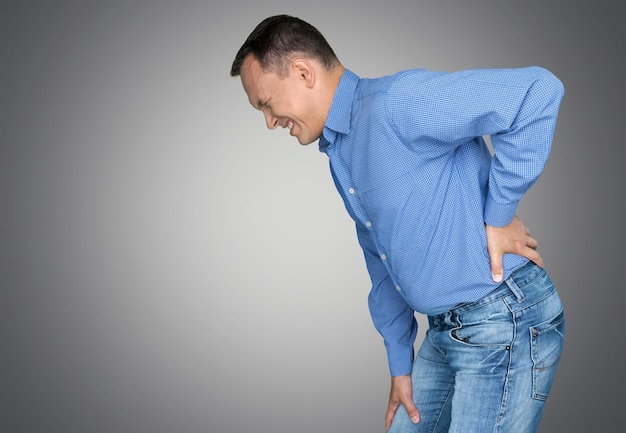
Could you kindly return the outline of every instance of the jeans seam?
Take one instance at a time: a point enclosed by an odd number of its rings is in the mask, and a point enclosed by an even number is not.
[[[448,389],[448,391],[445,398],[440,406],[440,410],[436,420],[435,421],[433,427],[434,427],[433,431],[436,431],[439,424],[441,420],[442,415],[447,402],[450,398],[453,393],[452,391],[454,390],[454,385],[452,384]]]
[[[517,316],[515,312],[511,310],[509,304],[505,301],[505,305],[511,314],[511,319],[513,326],[513,335],[511,343],[511,349],[509,352],[508,362],[506,376],[504,381],[502,398],[500,410],[494,428],[494,433],[498,433],[502,424],[505,420],[508,407],[508,403],[510,380],[511,369],[513,362],[513,347],[517,341],[518,331]]]

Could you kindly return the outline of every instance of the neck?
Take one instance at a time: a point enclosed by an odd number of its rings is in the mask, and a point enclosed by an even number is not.
[[[345,70],[345,68],[340,64],[335,68],[331,71],[326,72],[324,75],[323,98],[324,98],[323,102],[326,112],[330,110],[337,88]]]

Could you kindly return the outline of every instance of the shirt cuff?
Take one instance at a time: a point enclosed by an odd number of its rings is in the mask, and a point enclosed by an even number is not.
[[[388,362],[391,376],[402,376],[411,374],[412,370],[414,354],[412,346],[405,348],[397,348],[394,350],[387,350]]]
[[[515,202],[508,204],[499,204],[488,198],[486,204],[484,217],[486,225],[487,224],[494,227],[503,227],[509,224],[514,219],[519,202]]]

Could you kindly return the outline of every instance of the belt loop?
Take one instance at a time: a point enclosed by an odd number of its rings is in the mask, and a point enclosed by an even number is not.
[[[518,303],[522,303],[524,300],[524,295],[522,291],[518,286],[514,280],[511,274],[505,281],[505,282],[510,289],[514,294],[516,296]]]

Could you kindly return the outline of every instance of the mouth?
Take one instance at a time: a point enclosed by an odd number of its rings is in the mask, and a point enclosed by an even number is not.
[[[294,124],[293,120],[289,119],[285,124],[283,127],[284,128],[288,128],[290,131],[291,132],[293,128]]]

